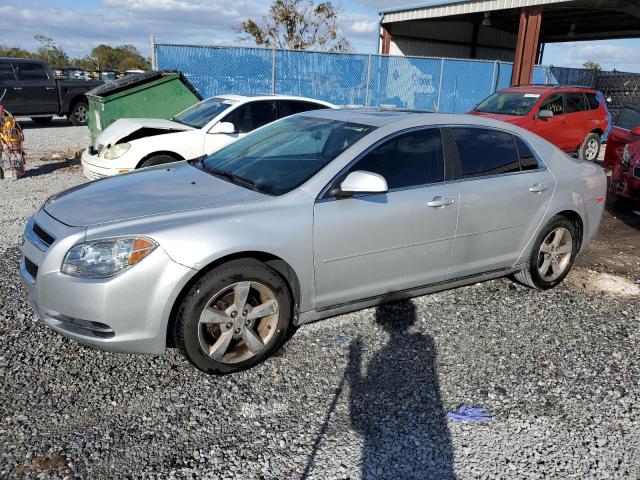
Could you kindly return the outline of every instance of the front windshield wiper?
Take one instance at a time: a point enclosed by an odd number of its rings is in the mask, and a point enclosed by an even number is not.
[[[208,166],[205,162],[201,161],[199,163],[204,170],[212,174],[226,179],[231,181],[232,183],[240,185],[250,189],[254,191],[261,192],[254,181],[248,178],[241,175],[236,174],[227,170],[223,170]]]

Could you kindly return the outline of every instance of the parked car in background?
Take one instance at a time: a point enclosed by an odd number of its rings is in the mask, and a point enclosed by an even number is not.
[[[329,103],[308,98],[278,95],[224,95],[203,100],[168,120],[141,118],[120,119],[108,126],[82,154],[83,175],[91,179],[123,173],[139,168],[193,158],[212,153],[252,131],[279,118],[306,111],[335,107]]]
[[[56,78],[66,80],[66,79],[73,80],[71,79],[86,80],[91,80],[91,75],[89,71],[76,67],[61,67],[53,70]]]
[[[550,289],[563,282],[578,254],[588,247],[601,221],[608,181],[600,165],[574,160],[540,137],[512,125],[468,115],[431,114],[397,111],[324,109],[299,114],[272,123],[198,161],[176,163],[88,183],[51,197],[26,225],[20,267],[34,309],[51,329],[82,343],[111,351],[161,354],[168,345],[177,344],[194,365],[209,373],[226,373],[249,368],[273,354],[294,326],[399,299],[509,275],[535,289]]]
[[[73,125],[87,125],[88,103],[84,93],[104,83],[102,81],[77,79],[69,80],[56,80],[53,72],[45,62],[27,59],[9,58],[0,58],[0,96],[2,105],[15,116],[29,116],[37,123],[48,123],[55,116],[66,116]]]
[[[622,108],[614,122],[614,126],[609,136],[603,166],[612,170],[610,191],[617,196],[630,199],[640,200],[640,105],[629,105]]]
[[[473,115],[489,117],[519,126],[544,138],[569,154],[577,154],[578,158],[589,161],[595,161],[599,155],[602,136],[608,131],[610,118],[604,97],[596,90],[583,87],[532,85],[507,88],[496,92],[481,102],[469,113]]]

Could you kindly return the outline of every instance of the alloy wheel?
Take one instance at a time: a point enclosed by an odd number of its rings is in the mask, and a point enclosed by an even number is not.
[[[82,123],[86,123],[87,121],[87,114],[88,110],[86,106],[83,104],[79,104],[81,105],[76,106],[74,113],[77,122]]]
[[[542,279],[548,282],[552,282],[560,278],[570,265],[573,251],[573,239],[570,231],[563,227],[559,227],[550,232],[542,243],[540,247],[538,258],[538,271]]]
[[[599,145],[597,140],[595,139],[590,139],[587,145],[585,152],[585,158],[589,161],[595,161],[599,152]]]
[[[200,316],[198,324],[198,337],[202,351],[216,361],[229,364],[243,362],[264,351],[267,345],[276,333],[279,315],[279,306],[274,292],[268,287],[260,283],[251,281],[242,281],[228,286],[211,297],[207,302]]]

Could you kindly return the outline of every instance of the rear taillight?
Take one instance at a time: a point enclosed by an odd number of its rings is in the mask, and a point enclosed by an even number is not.
[[[629,144],[627,144],[624,149],[621,162],[623,167],[626,169],[628,169],[631,163],[632,157],[632,155],[630,151]]]

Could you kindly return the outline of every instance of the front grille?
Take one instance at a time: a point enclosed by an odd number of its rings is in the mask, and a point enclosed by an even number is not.
[[[38,224],[34,223],[33,226],[33,231],[36,235],[45,245],[50,246],[55,240],[55,238],[48,233],[39,226]]]
[[[30,274],[33,279],[36,279],[38,272],[38,266],[31,261],[31,260],[26,257],[24,259],[25,267],[26,271]]]

